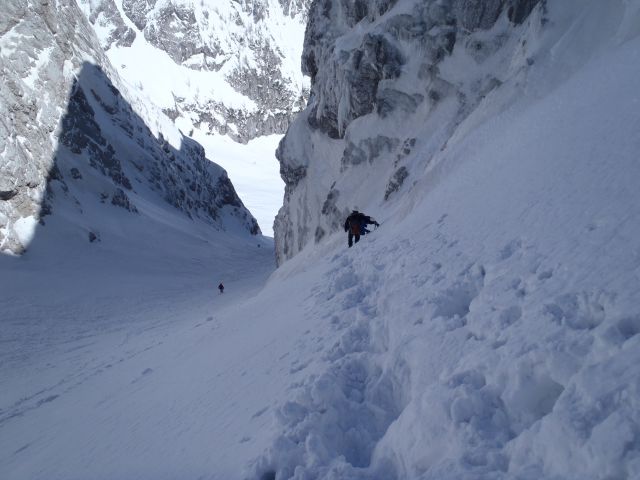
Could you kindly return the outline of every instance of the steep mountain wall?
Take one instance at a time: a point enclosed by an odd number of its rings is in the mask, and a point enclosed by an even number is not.
[[[288,328],[305,332],[300,341],[312,354],[291,364],[291,386],[275,416],[281,432],[245,478],[279,479],[502,480],[640,478],[640,332],[639,251],[635,246],[640,235],[639,151],[640,147],[640,1],[552,0],[534,6],[525,19],[514,15],[532,5],[495,2],[500,8],[486,17],[491,2],[399,2],[379,18],[355,2],[317,2],[307,36],[306,66],[315,79],[310,108],[290,129],[279,150],[289,195],[276,230],[280,260],[295,254],[272,278],[289,282],[284,295],[300,312]],[[346,210],[356,206],[379,219],[382,226],[350,249],[340,228]],[[456,28],[440,54],[428,57],[443,25],[407,28],[422,21],[421,8]],[[392,35],[394,22],[401,22],[400,37],[414,31],[437,37],[417,49],[418,39],[403,40]],[[486,7],[461,16],[464,5]]]
[[[520,95],[526,84],[529,69],[536,60],[536,39],[543,35],[547,21],[546,1],[522,0],[479,2],[474,0],[418,1],[380,0],[372,3],[355,0],[323,0],[312,3],[305,38],[301,67],[312,83],[309,105],[290,128],[278,151],[282,177],[286,183],[284,205],[276,219],[275,228],[277,256],[280,263],[294,255],[311,242],[318,242],[327,234],[339,229],[347,213],[355,207],[373,214],[419,176],[455,133],[463,134],[460,127],[487,98],[503,94],[499,102],[507,102]],[[422,152],[420,160],[411,154],[418,149]]]
[[[182,119],[186,128],[198,128],[211,133],[227,134],[238,141],[245,142],[257,136],[275,133],[284,133],[292,117],[304,107],[308,93],[299,70],[300,48],[309,0],[271,0],[213,1],[173,0],[169,1],[127,0],[77,0],[95,29],[106,51],[123,76],[133,85],[138,85],[174,119]],[[149,74],[158,71],[164,80]]]
[[[45,3],[22,0],[8,0],[0,25],[0,39],[3,82],[0,86],[0,228],[0,250],[17,254],[23,252],[30,241],[37,223],[45,223],[47,214],[70,210],[91,241],[96,241],[101,219],[84,215],[87,204],[102,204],[104,219],[115,208],[124,208],[132,215],[142,214],[136,204],[149,203],[172,205],[191,218],[197,218],[218,229],[239,228],[254,234],[259,232],[256,222],[238,198],[224,171],[206,159],[202,147],[179,134],[165,116],[149,107],[137,113],[133,110],[117,75],[103,52],[96,36],[74,1],[62,1]]]

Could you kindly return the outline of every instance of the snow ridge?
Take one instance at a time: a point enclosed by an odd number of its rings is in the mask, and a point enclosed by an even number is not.
[[[424,208],[424,224],[411,223],[412,218],[391,227],[320,264],[315,271],[290,273],[327,252],[306,252],[281,267],[295,282],[305,274],[318,279],[305,315],[313,318],[304,355],[291,369],[311,370],[304,380],[291,385],[291,398],[279,408],[276,418],[281,432],[266,453],[250,469],[247,478],[395,479],[518,478],[594,478],[608,474],[635,477],[640,453],[636,440],[640,427],[637,367],[640,326],[636,291],[627,287],[640,264],[638,258],[624,268],[624,237],[609,245],[610,258],[592,265],[591,275],[604,277],[596,284],[575,273],[597,244],[581,244],[580,255],[569,257],[576,245],[561,230],[540,244],[531,237],[542,225],[513,228],[524,236],[505,241],[497,225],[506,220],[501,212],[477,221],[446,201],[447,194],[432,198],[436,207],[447,205],[455,211],[454,218]]]

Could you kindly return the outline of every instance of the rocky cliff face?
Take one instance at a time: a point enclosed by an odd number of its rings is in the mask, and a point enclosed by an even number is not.
[[[213,1],[174,0],[161,2],[154,0],[78,0],[112,59],[121,59],[125,50],[133,46],[140,53],[143,44],[169,57],[174,65],[163,69],[164,74],[175,76],[171,100],[165,95],[152,96],[151,100],[162,107],[174,119],[182,119],[208,132],[226,134],[238,141],[245,142],[257,136],[275,133],[284,133],[292,117],[303,108],[308,94],[299,71],[299,47],[310,0],[267,0]],[[116,61],[116,65],[127,80],[134,84],[157,81],[124,62]],[[233,90],[240,100],[231,103],[223,88],[215,88],[221,83]],[[195,93],[191,79],[196,77],[205,82]],[[174,83],[187,82],[192,85],[188,88],[180,88]],[[142,62],[155,60],[140,58]]]
[[[59,211],[71,211],[92,242],[99,236],[100,219],[86,217],[84,207],[94,203],[101,206],[105,219],[113,208],[125,209],[130,215],[141,215],[139,203],[169,203],[189,217],[203,221],[218,229],[224,229],[236,224],[253,234],[260,233],[255,220],[243,206],[222,169],[205,158],[203,148],[188,138],[180,138],[166,118],[164,132],[174,136],[170,139],[163,136],[161,128],[152,133],[148,125],[150,118],[162,123],[163,114],[149,110],[145,119],[132,108],[118,77],[104,53],[92,29],[73,0],[61,0],[51,3],[26,0],[7,0],[0,24],[0,58],[3,81],[0,85],[0,215],[0,251],[18,254],[24,252],[36,223],[46,223],[46,217]],[[112,38],[124,41],[128,34],[126,29],[114,34]]]
[[[276,218],[275,235],[278,261],[282,262],[294,255],[310,242],[316,242],[340,227],[351,208],[358,207],[373,213],[409,184],[414,173],[423,171],[453,135],[463,133],[463,121],[471,119],[478,106],[506,83],[517,86],[522,84],[534,59],[531,44],[546,22],[544,0],[438,0],[428,1],[396,0],[315,0],[310,10],[302,58],[302,71],[312,79],[309,105],[289,129],[278,150],[282,177],[286,183],[284,205]],[[421,160],[408,162],[417,148],[421,151]]]

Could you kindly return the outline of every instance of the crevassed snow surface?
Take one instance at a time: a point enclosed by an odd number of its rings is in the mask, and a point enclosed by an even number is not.
[[[123,236],[121,248],[87,244],[60,236],[36,245],[24,259],[0,257],[1,344],[0,357],[0,477],[4,479],[187,479],[276,478],[495,479],[640,478],[640,195],[638,190],[640,138],[640,41],[637,36],[593,60],[551,93],[513,106],[449,146],[427,180],[399,205],[407,215],[370,211],[383,225],[350,250],[342,233],[304,251],[274,273],[269,239],[208,238],[206,233],[180,225],[140,252],[135,239]],[[228,287],[222,296],[214,290],[220,280]]]

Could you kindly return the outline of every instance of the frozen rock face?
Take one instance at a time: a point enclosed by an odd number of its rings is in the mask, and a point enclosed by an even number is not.
[[[523,79],[533,59],[527,40],[543,28],[546,2],[539,0],[442,0],[422,1],[378,0],[370,2],[359,0],[316,0],[311,6],[302,55],[302,70],[312,79],[309,105],[290,127],[278,150],[282,176],[286,183],[284,204],[275,221],[276,256],[280,263],[294,255],[310,242],[317,241],[340,228],[348,212],[356,207],[373,215],[381,202],[390,202],[411,180],[412,173],[418,166],[409,164],[417,147],[424,151],[420,165],[423,170],[464,120],[471,117],[481,102],[506,82],[517,83]]]
[[[102,40],[101,44],[106,51],[114,45],[121,47],[130,47],[136,37],[136,33],[133,29],[126,25],[119,13],[116,5],[113,0],[98,0],[93,2],[89,18],[90,23],[103,31]]]
[[[175,148],[161,135],[157,140],[146,125],[110,81],[101,68],[91,64],[85,64],[72,87],[66,113],[62,120],[60,143],[55,159],[57,188],[67,194],[69,186],[64,172],[69,171],[72,177],[78,177],[71,172],[74,166],[82,178],[87,165],[110,180],[101,192],[93,192],[103,200],[105,193],[110,195],[112,204],[136,213],[135,203],[128,198],[139,196],[135,185],[141,185],[154,191],[166,202],[183,211],[188,217],[202,220],[218,228],[224,228],[222,210],[227,210],[242,223],[245,229],[253,235],[260,232],[256,222],[244,207],[223,169],[206,159],[202,146],[187,137],[182,137],[179,150]],[[49,183],[49,193],[56,193]],[[105,112],[108,116],[105,122]]]
[[[174,82],[191,82],[191,78],[208,79],[196,93],[193,88],[173,88],[173,99],[160,95],[151,99],[175,119],[181,118],[206,132],[226,134],[238,141],[245,142],[257,136],[285,132],[292,117],[304,107],[308,93],[299,71],[300,44],[310,0],[207,0],[203,1],[187,0],[158,1],[154,0],[78,0],[108,51],[123,75],[132,84],[145,84],[156,79],[134,72],[130,65],[121,62],[123,49],[131,46],[130,38],[138,38],[139,46],[145,44],[168,56],[174,65],[164,70],[164,74],[175,77]],[[232,101],[222,88],[215,88],[222,82],[240,98]],[[113,43],[114,32],[123,32],[127,29],[122,41]],[[178,76],[169,70],[180,71]]]
[[[2,81],[0,85],[0,113],[5,120],[0,123],[0,213],[0,249],[19,253],[25,248],[20,236],[20,221],[38,218],[49,171],[52,167],[53,153],[57,146],[58,125],[65,107],[73,71],[80,67],[79,55],[81,51],[98,62],[107,62],[98,45],[95,44],[74,2],[62,1],[56,4],[15,0],[8,0],[3,5],[4,12],[0,20]]]
[[[203,221],[218,229],[224,229],[234,222],[252,234],[259,232],[256,222],[239,200],[223,169],[206,159],[202,147],[188,138],[182,138],[179,150],[160,134],[152,132],[121,92],[122,87],[91,28],[73,0],[45,3],[22,0],[7,0],[0,26],[2,81],[0,85],[0,113],[5,120],[0,125],[0,251],[21,254],[28,245],[35,223],[46,223],[46,215],[55,215],[58,210],[73,211],[80,224],[92,231],[101,223],[93,218],[83,216],[89,204],[104,204],[104,209],[123,208],[131,215],[140,214],[135,204],[141,200],[171,204],[189,217]]]
[[[137,28],[144,32],[144,36],[152,45],[167,52],[172,59],[178,63],[182,63],[194,56],[201,54],[205,60],[202,64],[207,68],[212,68],[205,59],[217,57],[221,53],[218,45],[214,42],[208,42],[201,37],[194,10],[191,6],[177,4],[170,2],[161,2],[141,0],[123,0],[122,4],[124,11]]]

